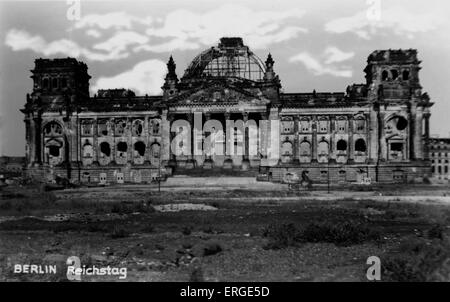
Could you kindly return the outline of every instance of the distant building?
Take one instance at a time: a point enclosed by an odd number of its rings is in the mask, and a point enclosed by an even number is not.
[[[450,138],[431,138],[429,141],[429,147],[431,163],[431,170],[433,178],[440,180],[450,180],[450,167],[449,163],[450,159]]]
[[[22,172],[25,167],[25,157],[0,156],[0,173],[10,172],[13,173],[22,173]]]
[[[375,182],[397,182],[418,181],[430,176],[430,161],[426,143],[429,138],[430,108],[433,104],[427,94],[423,93],[419,78],[420,64],[416,50],[376,50],[369,55],[365,70],[365,83],[349,85],[345,92],[324,92],[282,93],[280,77],[275,72],[274,61],[271,55],[263,62],[244,44],[241,38],[222,38],[218,46],[207,49],[194,58],[180,79],[175,72],[176,66],[172,56],[167,64],[168,70],[160,96],[136,96],[134,92],[124,89],[100,90],[93,96],[89,96],[89,76],[86,64],[72,58],[60,59],[37,59],[32,74],[34,88],[21,112],[25,113],[27,173],[37,177],[56,175],[83,182],[147,182],[158,173],[159,167],[173,173],[187,173],[201,169],[210,171],[229,170],[245,173],[263,171],[274,181],[280,181],[287,172],[306,174],[315,182],[352,182],[367,176]],[[204,125],[212,120],[219,122],[219,127],[211,127],[216,142],[223,142],[223,134],[232,135],[231,147],[243,150],[242,155],[227,151],[221,155],[194,154],[193,147],[205,145],[205,136],[198,137],[192,132],[173,126],[176,121],[183,120],[193,129],[195,114],[201,114]],[[280,125],[263,132],[256,142],[248,144],[249,131],[240,132],[234,128],[227,129],[226,121],[256,121],[257,126],[262,121],[275,121]],[[276,145],[270,145],[270,151],[280,154],[275,162],[268,159],[270,136],[274,131],[280,137]],[[190,138],[188,144],[175,144],[176,153],[172,147],[172,138],[182,134]],[[304,75],[298,74],[299,83]]]

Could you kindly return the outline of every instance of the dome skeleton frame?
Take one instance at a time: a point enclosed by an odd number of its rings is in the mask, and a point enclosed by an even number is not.
[[[265,66],[261,59],[251,52],[247,46],[225,47],[219,44],[219,48],[213,47],[204,51],[196,57],[194,59],[186,70],[182,80],[197,79],[211,77],[224,77],[228,78],[230,77],[241,78],[253,81],[263,81],[265,70]]]

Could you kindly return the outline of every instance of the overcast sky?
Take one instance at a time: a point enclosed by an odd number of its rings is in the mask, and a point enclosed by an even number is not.
[[[445,0],[411,1],[402,0],[300,1],[267,0],[247,1],[166,1],[81,1],[79,19],[72,0],[46,1],[0,1],[0,155],[23,155],[25,140],[23,115],[19,110],[25,105],[25,95],[33,90],[30,74],[35,58],[74,57],[88,63],[92,96],[98,88],[129,88],[140,94],[159,95],[166,69],[165,63],[172,53],[177,65],[177,72],[180,78],[188,64],[201,51],[217,44],[221,36],[241,36],[246,44],[263,60],[271,52],[275,62],[275,71],[279,74],[284,92],[304,92],[317,91],[344,92],[348,84],[364,82],[364,69],[368,55],[375,49],[417,48],[423,68],[420,75],[423,91],[428,93],[435,104],[432,109],[431,133],[450,137],[449,106],[446,96],[450,96],[450,2]]]

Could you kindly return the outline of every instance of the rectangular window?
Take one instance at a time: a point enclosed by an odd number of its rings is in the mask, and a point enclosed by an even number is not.
[[[400,152],[403,150],[403,143],[391,143],[391,151],[395,151]]]

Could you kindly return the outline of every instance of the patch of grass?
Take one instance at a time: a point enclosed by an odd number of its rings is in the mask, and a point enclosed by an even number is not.
[[[0,203],[0,210],[9,210],[13,208],[11,207],[13,207],[11,202],[8,200],[6,201],[4,201]]]
[[[146,233],[150,233],[154,232],[155,228],[154,228],[153,224],[149,223],[145,223],[141,229],[142,232]]]
[[[191,227],[193,226],[185,226],[182,231],[183,235],[186,235],[187,236],[191,234],[193,228]]]
[[[269,238],[269,243],[263,248],[270,249],[279,249],[291,246],[297,246],[301,243],[311,242],[314,243],[322,242],[333,243],[338,246],[345,246],[355,244],[360,244],[366,241],[373,240],[378,240],[380,237],[380,233],[369,228],[365,223],[353,220],[342,222],[313,222],[300,229],[292,223],[282,224],[273,224],[263,230],[263,236]]]
[[[428,230],[427,234],[429,239],[444,239],[445,226],[444,226],[441,224],[436,224]]]
[[[291,246],[296,246],[300,241],[300,230],[292,223],[286,223],[282,224],[273,224],[269,226],[263,230],[263,237],[269,238],[269,243],[263,248],[268,249],[278,249],[285,248]]]
[[[125,228],[123,226],[115,225],[111,233],[111,237],[114,239],[123,238],[129,237],[130,236],[130,232]]]
[[[88,225],[87,230],[89,232],[103,232],[107,231],[107,228],[102,224],[96,223],[92,223]]]
[[[380,238],[379,232],[373,230],[364,223],[356,220],[350,220],[348,221],[335,223],[331,222],[326,222],[318,223],[314,222],[307,225],[305,229],[301,232],[300,239],[303,242],[328,242],[340,246],[345,246],[355,244],[360,244],[369,240],[376,240]]]
[[[205,282],[205,279],[203,275],[203,271],[201,267],[195,267],[191,272],[189,280],[189,282]]]
[[[450,281],[450,245],[448,240],[442,240],[438,239],[428,240],[424,238],[415,238],[401,244],[398,251],[388,255],[382,259],[382,278],[386,281],[413,282],[442,281]]]

